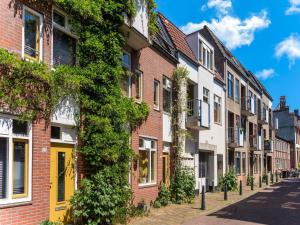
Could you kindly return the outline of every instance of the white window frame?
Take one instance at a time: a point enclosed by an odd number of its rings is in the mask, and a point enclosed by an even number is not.
[[[131,53],[130,53],[127,51],[123,50],[122,52],[122,56],[121,60],[122,62],[122,66],[128,70],[131,71],[131,66],[132,62],[131,64],[132,60]],[[123,63],[123,54],[125,54],[129,56],[129,64],[127,64]]]
[[[154,92],[155,90],[155,82],[157,86],[156,85],[157,89],[156,96],[155,96],[157,99],[157,104],[155,104],[154,98],[153,101],[154,109],[157,110],[161,109],[160,108],[160,82],[158,80],[154,79],[154,84],[153,82],[154,88]]]
[[[8,155],[9,153],[8,160],[9,160],[8,167],[8,180],[7,185],[8,183],[7,190],[8,190],[6,199],[0,199],[0,206],[3,205],[8,205],[18,203],[28,202],[32,201],[32,126],[31,122],[27,121],[28,127],[28,136],[13,134],[13,121],[14,119],[18,119],[17,117],[3,114],[0,114],[0,118],[8,121],[8,133],[4,134],[5,133],[0,133],[0,137],[9,139],[8,140]],[[13,143],[14,139],[24,140],[27,141],[28,145],[28,171],[27,188],[28,186],[27,192],[27,196],[18,198],[14,198],[13,195]]]
[[[22,16],[22,50],[21,57],[26,60],[31,61],[31,60],[25,57],[25,19],[25,12],[27,11],[38,17],[39,17],[39,23],[40,21],[39,30],[39,53],[38,62],[41,62],[43,59],[43,15],[30,8],[25,5],[23,5]]]
[[[164,108],[164,104],[163,104],[162,108],[163,106],[163,112],[166,114],[171,114],[172,110],[172,93],[173,95],[172,90],[172,83],[171,79],[166,76],[163,76],[163,90],[166,90],[170,92],[170,112],[165,111]],[[164,84],[164,79],[166,82],[166,84]],[[163,98],[163,103],[164,103],[164,99]]]
[[[214,67],[214,51],[204,43],[201,41],[199,42],[200,54],[200,61],[203,66],[210,71],[213,71]]]
[[[144,143],[144,146],[143,147],[139,147],[139,154],[141,150],[142,151],[147,151],[151,154],[148,155],[150,155],[148,163],[150,165],[149,168],[150,168],[149,173],[150,180],[151,180],[152,172],[151,163],[152,165],[151,152],[156,152],[156,156],[155,158],[156,162],[155,163],[156,166],[155,170],[155,174],[154,178],[155,182],[140,183],[138,180],[138,186],[140,187],[152,185],[156,185],[157,183],[157,169],[158,165],[157,164],[158,160],[157,141],[156,139],[152,139],[141,137],[139,137],[139,142],[142,139],[144,142],[145,144],[145,141],[150,141],[152,143],[153,140],[155,143],[155,148],[152,148],[151,143],[149,149]],[[138,170],[140,167],[140,165],[138,165]],[[140,176],[140,174],[138,177],[139,180]]]
[[[53,61],[54,51],[53,46],[54,48],[53,35],[54,31],[53,33],[54,28],[59,30],[67,35],[68,35],[76,40],[76,48],[77,50],[78,40],[78,36],[77,36],[71,32],[71,27],[68,21],[69,19],[69,15],[60,9],[56,7],[53,7],[52,10],[52,27],[51,44],[51,67],[53,70]],[[65,27],[64,27],[60,25],[55,23],[53,19],[53,15],[54,11],[56,11],[60,14],[65,17]],[[75,62],[76,60],[76,64],[78,63],[78,59],[76,56]]]
[[[136,70],[134,75],[135,77],[135,93],[134,97],[136,102],[141,103],[143,100],[143,87],[144,89],[143,85],[144,87],[143,82],[143,72],[139,70]],[[139,93],[140,91],[139,95],[140,95],[138,99],[137,96],[137,87],[136,89],[137,85],[136,87],[137,82],[139,82],[140,88]],[[140,76],[140,80],[137,80],[137,76]]]
[[[209,105],[210,101],[210,90],[204,87],[203,87],[203,102],[208,103]],[[207,101],[204,100],[205,99],[207,99]]]
[[[214,104],[216,103],[218,105],[219,109],[219,121],[216,121],[214,117],[214,122],[217,124],[222,124],[222,107],[221,109],[222,105],[222,98],[219,96],[215,94],[214,97]],[[214,106],[215,108],[215,105]]]

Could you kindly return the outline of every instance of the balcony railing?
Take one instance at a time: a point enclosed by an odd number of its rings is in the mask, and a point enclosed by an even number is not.
[[[240,147],[244,146],[244,137],[245,133],[243,128],[237,127],[229,127],[228,130],[228,146],[232,148]]]
[[[124,19],[125,23],[122,27],[122,29],[125,33],[127,37],[127,44],[136,50],[138,50],[146,47],[149,46],[149,28],[148,24],[149,20],[148,9],[147,1],[141,0],[135,0],[136,4],[136,12],[135,16],[131,19],[125,12],[124,15]]]
[[[265,140],[264,143],[264,150],[268,152],[273,152],[274,148],[274,141],[272,140]]]
[[[269,122],[269,113],[267,109],[261,109],[263,110],[258,110],[258,116],[257,114],[258,120],[258,122],[261,124],[268,124]]]
[[[209,104],[198,99],[193,99],[195,100],[188,100],[187,103],[187,118],[186,125],[188,128],[200,130],[201,129],[209,129],[210,127],[210,104]]]
[[[246,116],[250,116],[255,114],[255,103],[254,98],[253,98],[249,96],[246,96],[241,98],[241,106],[242,114]]]

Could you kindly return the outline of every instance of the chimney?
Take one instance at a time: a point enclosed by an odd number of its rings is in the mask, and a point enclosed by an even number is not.
[[[295,109],[294,112],[296,116],[299,116],[299,109]]]
[[[281,96],[280,99],[280,109],[285,109],[286,105],[286,97],[285,96]]]

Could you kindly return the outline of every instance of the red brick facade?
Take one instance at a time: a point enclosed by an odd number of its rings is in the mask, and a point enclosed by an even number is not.
[[[163,76],[171,78],[176,65],[174,61],[169,60],[168,58],[153,47],[149,47],[142,50],[139,56],[136,56],[139,54],[134,54],[133,61],[133,67],[138,66],[143,73],[143,100],[150,106],[150,112],[146,121],[142,124],[140,128],[133,132],[132,137],[132,146],[137,155],[139,152],[139,137],[141,136],[157,138],[157,169],[156,184],[154,185],[140,187],[138,182],[139,176],[139,169],[138,161],[133,164],[132,171],[131,182],[134,195],[134,203],[138,203],[144,200],[147,204],[151,204],[157,197],[159,185],[162,179],[162,165],[163,143],[163,104],[162,106],[163,98]],[[159,111],[153,108],[154,102],[153,91],[154,93],[154,80],[158,80],[160,83],[160,104]],[[133,82],[132,87],[132,96],[135,96],[135,85]],[[138,61],[140,65],[136,65]]]

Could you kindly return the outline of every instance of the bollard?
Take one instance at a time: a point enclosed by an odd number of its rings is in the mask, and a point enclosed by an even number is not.
[[[275,174],[271,173],[271,184],[275,183],[274,182],[274,175]]]
[[[270,176],[266,175],[266,185],[269,185],[269,177]]]
[[[212,193],[215,193],[215,188],[214,181],[212,181]]]
[[[227,188],[227,184],[225,181],[224,188],[224,200],[228,200]]]
[[[260,175],[259,180],[259,188],[262,188],[262,177]]]
[[[240,186],[239,193],[241,196],[243,191],[242,188],[242,180],[240,180]]]
[[[278,183],[278,172],[276,170],[276,183]]]
[[[201,210],[205,210],[206,209],[205,198],[205,187],[203,184],[202,189],[201,197],[202,195],[201,202]]]
[[[252,176],[251,183],[251,191],[255,190],[254,189],[254,178]]]

